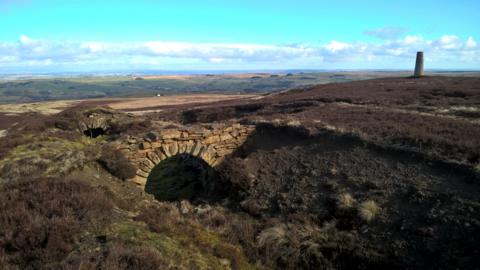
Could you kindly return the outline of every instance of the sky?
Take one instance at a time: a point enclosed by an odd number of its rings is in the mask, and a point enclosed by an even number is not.
[[[133,1],[87,0],[0,0],[0,73],[23,73],[169,70],[187,71],[200,70],[273,70],[300,69],[413,69],[416,51],[425,51],[426,69],[480,70],[480,0],[426,0],[420,1],[370,0],[331,1],[313,0],[251,0],[233,1],[201,0],[163,1],[137,0]]]

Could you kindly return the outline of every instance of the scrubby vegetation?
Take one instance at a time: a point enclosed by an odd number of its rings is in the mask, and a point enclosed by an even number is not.
[[[102,147],[101,155],[99,159],[100,163],[105,166],[106,169],[113,175],[121,179],[125,180],[131,178],[135,176],[136,170],[134,166],[128,161],[124,155],[120,150],[116,149],[109,145],[106,145]]]
[[[99,232],[105,227],[112,212],[112,204],[107,197],[87,184],[78,180],[49,179],[43,178],[28,178],[5,184],[0,190],[0,249],[0,261],[2,265],[15,265],[21,268],[49,268],[66,257],[75,247],[77,241],[85,231]]]
[[[385,269],[478,269],[480,225],[480,191],[478,181],[479,130],[475,118],[420,111],[420,107],[464,102],[476,107],[477,93],[474,79],[458,79],[462,89],[427,90],[436,94],[417,103],[409,97],[425,90],[423,79],[419,81],[391,79],[352,84],[356,90],[347,84],[321,86],[266,96],[260,101],[233,101],[189,109],[170,107],[161,113],[136,117],[104,108],[75,107],[53,116],[29,117],[8,129],[5,137],[0,138],[0,265],[7,269]],[[197,122],[229,121],[255,125],[255,130],[243,145],[214,168],[187,155],[166,159],[153,169],[145,191],[127,180],[137,173],[117,148],[119,139],[135,143],[135,137],[157,136],[159,127],[177,127],[179,120],[194,126]],[[104,127],[105,134],[96,138],[84,135],[85,127]]]
[[[228,102],[214,106],[179,111],[169,110],[156,116],[158,119],[180,121],[184,120],[181,115],[189,115],[189,122],[205,123],[236,120],[248,123],[268,122],[301,125],[312,130],[332,129],[340,133],[352,134],[385,147],[412,151],[438,159],[476,166],[480,161],[480,140],[476,139],[480,131],[477,118],[459,116],[458,110],[459,106],[467,106],[471,112],[480,102],[480,93],[478,87],[480,80],[476,78],[451,78],[431,77],[415,81],[411,79],[381,79],[340,84],[330,84],[308,87],[267,96],[260,101],[243,101],[234,103]],[[425,98],[426,92],[433,93],[433,98]],[[465,95],[450,94],[459,91]]]

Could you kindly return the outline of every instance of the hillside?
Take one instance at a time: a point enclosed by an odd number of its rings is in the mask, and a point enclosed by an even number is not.
[[[252,94],[283,90],[309,85],[336,82],[344,82],[376,78],[388,76],[406,76],[407,72],[401,71],[396,72],[380,71],[357,71],[353,72],[301,72],[220,74],[190,75],[126,76],[91,76],[81,75],[70,77],[61,77],[23,76],[2,78],[0,73],[0,103],[19,103],[61,100],[71,100],[116,97],[150,97],[158,94],[167,95],[174,95],[192,93]],[[479,73],[464,72],[456,75],[475,76]],[[449,75],[448,71],[438,74]]]
[[[2,126],[6,131],[0,141],[0,264],[9,269],[384,269],[479,269],[480,206],[480,77],[424,77],[419,79],[405,78],[387,78],[309,86],[252,97],[211,102],[155,106],[156,112],[139,115],[128,112],[152,110],[141,102],[132,107],[116,110],[91,102],[75,103],[60,113],[47,116],[35,113],[19,115]]]

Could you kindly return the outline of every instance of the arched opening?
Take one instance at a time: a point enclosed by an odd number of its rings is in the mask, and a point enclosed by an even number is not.
[[[105,133],[106,133],[104,129],[100,127],[96,128],[90,128],[86,130],[83,132],[85,136],[87,136],[91,138],[97,138],[98,136],[105,135]]]
[[[219,179],[216,171],[202,159],[188,154],[179,154],[162,161],[153,168],[148,177],[145,187],[145,191],[155,196],[156,200],[168,201],[189,200],[193,203],[198,202],[211,202],[220,200],[226,197],[227,193],[227,189],[226,185],[219,185]]]

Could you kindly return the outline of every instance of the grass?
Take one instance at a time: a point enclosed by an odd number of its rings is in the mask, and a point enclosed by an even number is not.
[[[34,175],[38,177],[42,176],[46,177],[64,175],[73,170],[81,167],[94,157],[97,150],[93,147],[100,139],[90,139],[86,137],[80,137],[76,140],[70,140],[52,136],[48,134],[36,135],[25,135],[21,137],[19,141],[15,140],[19,145],[7,150],[4,157],[0,161],[0,180],[6,180],[8,179],[13,180]]]
[[[212,269],[228,269],[220,263],[220,258],[214,256],[200,249],[196,246],[187,244],[189,239],[184,238],[180,235],[172,235],[165,233],[158,233],[150,231],[148,225],[143,222],[125,222],[121,223],[115,224],[109,229],[111,230],[110,234],[114,237],[121,239],[128,245],[133,246],[148,246],[153,247],[161,254],[162,260],[168,262],[176,264],[180,267],[196,266],[201,269],[205,269],[209,267],[214,266]]]
[[[143,209],[139,215],[134,220],[147,224],[149,229],[157,234],[166,235],[173,241],[172,244],[174,248],[177,243],[182,243],[177,251],[183,253],[174,255],[184,258],[188,261],[188,258],[193,259],[198,258],[198,262],[210,263],[212,259],[217,261],[214,265],[224,268],[225,264],[221,262],[219,264],[218,258],[220,258],[228,260],[233,269],[253,269],[244,254],[242,249],[235,245],[231,244],[220,238],[217,232],[207,230],[200,225],[197,221],[181,214],[178,208],[168,203],[162,203],[158,205]],[[213,254],[216,258],[205,255],[207,254]]]
[[[356,200],[348,193],[341,193],[343,194],[339,194],[337,198],[337,207],[342,210],[350,209],[355,206]]]
[[[374,200],[369,200],[362,202],[358,207],[358,211],[359,217],[363,220],[367,222],[371,222],[372,221],[377,217],[381,210],[381,209]]]

